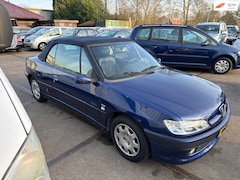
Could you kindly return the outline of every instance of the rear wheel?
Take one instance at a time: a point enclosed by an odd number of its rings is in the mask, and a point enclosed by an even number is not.
[[[122,156],[131,161],[135,162],[139,162],[144,160],[149,157],[149,155],[150,151],[148,142],[146,137],[142,129],[135,123],[129,118],[125,116],[119,116],[112,121],[110,132],[111,132],[111,136],[116,147]]]
[[[213,63],[212,68],[212,70],[214,73],[221,74],[227,73],[231,68],[232,70],[232,63],[230,59],[226,57],[220,57]]]
[[[33,78],[31,78],[30,81],[31,90],[34,97],[37,101],[41,102],[45,102],[46,100],[43,96],[39,85],[37,81]]]

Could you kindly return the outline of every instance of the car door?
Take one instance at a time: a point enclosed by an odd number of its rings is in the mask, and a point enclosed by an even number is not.
[[[165,64],[171,64],[177,60],[180,60],[181,56],[179,55],[179,51],[181,47],[181,45],[179,42],[179,28],[177,27],[171,27],[157,26],[155,27],[148,27],[140,29],[136,37],[136,42],[139,44],[155,57],[157,58],[161,58],[162,63]]]
[[[98,86],[90,82],[91,78],[92,66],[88,57],[85,50],[79,46],[74,45],[62,44],[58,44],[58,49],[56,52],[56,56],[55,67],[52,71],[53,81],[53,86],[56,90],[56,96],[57,100],[63,103],[71,108],[76,110],[85,116],[91,119],[97,123],[100,123],[96,120],[101,120],[100,104],[99,95],[100,91]]]
[[[157,58],[161,58],[162,63],[166,65],[169,65],[174,64],[178,61],[181,61],[182,57],[180,54],[181,46],[181,45],[179,42],[179,40],[180,32],[178,27],[174,27],[172,26],[170,27],[153,27],[151,37],[152,47],[151,47],[153,52],[154,51],[157,56]]]
[[[213,39],[197,30],[188,28],[182,28],[182,34],[181,38],[182,42],[181,47],[179,52],[182,56],[183,61],[179,62],[181,66],[182,64],[183,66],[202,67],[206,67],[210,65],[211,64],[210,60],[212,57],[216,52],[215,47],[216,49],[217,44],[216,43]]]
[[[42,37],[42,42],[48,43],[48,42],[54,38],[61,36],[60,35],[60,28],[56,27],[55,28],[51,28],[46,34],[45,33],[43,39]]]

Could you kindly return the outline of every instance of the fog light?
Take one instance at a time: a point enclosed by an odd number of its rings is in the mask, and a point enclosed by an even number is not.
[[[189,155],[191,155],[195,152],[196,148],[195,148],[191,149],[191,151],[189,153]]]

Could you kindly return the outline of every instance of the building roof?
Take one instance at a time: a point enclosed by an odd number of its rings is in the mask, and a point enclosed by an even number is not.
[[[77,26],[84,27],[94,27],[96,25],[96,21],[87,21],[85,22],[80,24]]]
[[[40,15],[34,13],[28,10],[15,5],[10,3],[3,0],[0,0],[0,4],[4,5],[5,7],[8,11],[9,15],[11,18],[22,19],[33,19],[35,20],[44,19],[44,17]]]
[[[181,25],[182,23],[182,21],[178,19],[171,19],[170,22],[171,20],[171,24],[177,25]]]

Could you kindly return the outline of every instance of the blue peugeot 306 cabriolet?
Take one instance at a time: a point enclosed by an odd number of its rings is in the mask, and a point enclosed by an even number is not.
[[[193,161],[207,153],[216,144],[227,125],[230,118],[230,106],[224,93],[218,85],[203,79],[163,66],[155,59],[136,43],[130,40],[119,38],[81,37],[69,37],[56,39],[50,42],[46,48],[39,56],[26,58],[26,75],[29,81],[34,98],[39,102],[49,100],[61,103],[76,111],[99,126],[103,131],[110,134],[117,149],[123,157],[131,161],[138,162],[150,157],[155,160],[170,163],[181,164]]]

